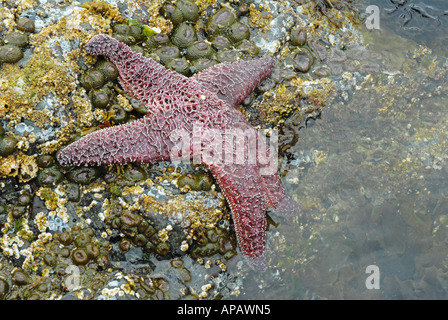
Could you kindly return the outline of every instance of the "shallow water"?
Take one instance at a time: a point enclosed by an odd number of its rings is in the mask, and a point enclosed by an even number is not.
[[[414,3],[429,12],[437,13],[440,24],[435,29],[430,20],[413,12],[410,20],[404,26],[402,14],[407,12],[402,6],[395,13],[387,13],[386,9],[394,8],[393,2],[388,0],[367,1],[359,7],[375,4],[381,11],[379,31],[361,28],[370,50],[388,57],[390,62],[381,66],[380,72],[369,78],[359,74],[347,79],[348,89],[322,110],[321,117],[299,133],[299,142],[294,148],[295,159],[289,165],[285,183],[290,194],[301,201],[304,208],[300,217],[292,220],[273,217],[280,225],[270,231],[268,236],[270,264],[280,266],[269,270],[265,275],[254,275],[246,282],[244,298],[301,299],[446,299],[448,295],[448,247],[448,174],[447,119],[448,101],[446,83],[446,48],[448,17],[441,14],[448,11],[448,2],[435,0]],[[299,183],[290,183],[294,177],[299,177]]]
[[[403,1],[391,0],[375,0],[368,3],[376,5],[381,9],[381,21],[385,28],[389,28],[397,34],[402,36],[407,39],[411,39],[420,44],[430,47],[433,51],[439,55],[446,56],[447,52],[446,47],[448,43],[448,4],[443,0],[410,1],[410,0]]]

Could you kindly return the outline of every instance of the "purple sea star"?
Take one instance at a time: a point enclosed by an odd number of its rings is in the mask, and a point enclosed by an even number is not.
[[[213,174],[228,202],[232,213],[237,237],[241,250],[254,270],[261,271],[265,270],[265,249],[266,209],[270,209],[279,214],[288,215],[299,211],[299,205],[287,196],[276,170],[267,174],[261,173],[267,166],[266,162],[258,160],[251,163],[247,161],[241,164],[236,160],[242,155],[233,148],[234,141],[221,140],[220,133],[224,131],[238,133],[231,138],[243,146],[243,152],[249,154],[258,150],[266,150],[265,159],[272,160],[264,139],[258,139],[259,133],[235,107],[264,79],[269,75],[274,65],[274,61],[271,57],[218,64],[192,77],[188,78],[166,68],[154,61],[132,51],[128,46],[106,35],[101,34],[92,38],[86,46],[87,52],[94,55],[102,55],[115,64],[119,72],[119,81],[124,89],[147,106],[149,111],[145,117],[126,124],[112,127],[97,131],[85,136],[63,149],[58,156],[59,163],[64,166],[79,165],[123,164],[130,162],[150,163],[173,160],[173,150],[179,143],[179,136],[194,135],[197,127],[205,129],[208,134],[202,134],[199,146],[200,152],[207,150],[211,158],[203,156],[199,159]],[[189,160],[196,157],[197,147],[194,142],[181,157]],[[218,161],[223,153],[215,147],[223,147],[222,151],[231,150],[230,161]],[[244,137],[258,138],[256,147]],[[244,136],[238,136],[243,131]]]

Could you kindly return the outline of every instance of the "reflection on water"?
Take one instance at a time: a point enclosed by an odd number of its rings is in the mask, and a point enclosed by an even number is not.
[[[405,9],[401,7],[393,13],[382,12],[381,30],[364,32],[371,50],[390,58],[379,73],[370,75],[355,73],[347,77],[344,89],[338,89],[337,99],[323,109],[320,119],[306,129],[301,130],[298,144],[294,148],[295,159],[290,163],[285,181],[289,183],[289,192],[301,199],[304,209],[302,215],[292,222],[275,217],[281,225],[269,234],[270,264],[280,266],[277,271],[253,276],[255,292],[247,292],[250,297],[281,299],[369,299],[376,298],[387,299],[448,298],[448,144],[448,113],[447,62],[443,57],[448,52],[440,46],[439,31],[430,29],[411,11],[414,20],[404,24],[399,14]],[[370,265],[378,266],[380,273],[380,289],[366,289],[366,268]],[[443,8],[443,1],[426,1],[418,4],[430,13],[429,6]],[[409,34],[403,28],[420,24],[423,26],[421,35]],[[398,1],[380,0],[368,2],[392,9]],[[442,21],[441,26],[446,29],[448,21]],[[434,44],[426,49],[423,44]],[[298,176],[299,183],[293,183]]]

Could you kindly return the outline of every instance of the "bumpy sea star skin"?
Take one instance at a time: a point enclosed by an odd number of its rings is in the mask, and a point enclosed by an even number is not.
[[[123,164],[130,162],[141,162],[148,163],[172,160],[172,150],[178,144],[179,132],[183,135],[195,135],[195,127],[206,128],[210,134],[225,130],[250,133],[254,137],[258,137],[258,132],[235,107],[239,103],[255,88],[257,84],[269,75],[274,65],[273,58],[264,58],[220,64],[205,70],[192,78],[188,78],[165,68],[156,62],[130,50],[129,47],[106,35],[97,35],[85,46],[88,53],[95,55],[102,55],[115,64],[119,72],[119,80],[124,89],[147,106],[149,110],[145,117],[126,124],[97,131],[85,136],[63,149],[58,156],[59,163],[64,166],[79,165]],[[259,162],[239,164],[213,160],[202,157],[201,162],[208,167],[216,179],[228,202],[232,212],[238,241],[242,252],[254,270],[261,271],[265,270],[265,231],[266,225],[265,210],[270,209],[277,213],[286,215],[298,212],[301,208],[286,195],[277,172],[267,175],[262,174],[261,170],[267,166]],[[211,134],[202,136],[199,152],[209,148],[213,142],[220,141],[218,136]],[[193,143],[182,157],[192,159],[197,151]],[[232,157],[239,157],[227,140],[222,147],[230,148]],[[253,149],[244,139],[244,149],[247,153]],[[267,147],[264,140],[260,139],[257,146]],[[266,155],[271,158],[268,147]]]
[[[201,72],[194,75],[190,78],[199,82],[207,90],[214,93],[222,100],[233,106],[237,106],[249,95],[262,79],[266,78],[271,72],[274,61],[271,57],[257,60],[250,59],[248,60],[241,60],[235,63],[222,63],[206,69]]]

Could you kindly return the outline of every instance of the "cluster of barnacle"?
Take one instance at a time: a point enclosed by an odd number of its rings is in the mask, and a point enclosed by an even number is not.
[[[27,33],[33,33],[35,28],[34,21],[30,19],[25,17],[20,17],[17,22],[17,30],[12,30],[7,32],[0,43],[0,63],[15,63],[22,59],[24,55],[23,53],[23,49],[28,43],[28,37]]]
[[[8,204],[4,203],[0,203],[0,215],[9,213],[12,220],[8,227],[8,231],[19,232],[23,219],[28,217],[30,213],[33,199],[35,195],[31,190],[28,191],[22,190],[15,201]],[[63,173],[59,171],[58,167],[55,163],[53,157],[48,155],[44,155],[37,158],[36,162],[38,167],[37,183],[42,186],[54,186],[63,180]]]
[[[18,176],[20,182],[24,182],[29,181],[35,177],[37,173],[37,167],[34,156],[29,156],[18,150],[21,149],[20,145],[24,145],[13,134],[7,133],[4,127],[0,125],[0,177],[8,177],[6,176],[14,177]]]
[[[62,293],[68,290],[72,291],[88,287],[90,293],[94,295],[102,288],[109,277],[107,273],[99,272],[109,265],[108,243],[102,243],[95,239],[93,229],[76,226],[58,235],[34,254],[34,266],[39,271],[30,273],[25,269],[17,268],[9,269],[3,268],[0,273],[0,299],[24,299],[28,300],[39,299],[55,299]]]

